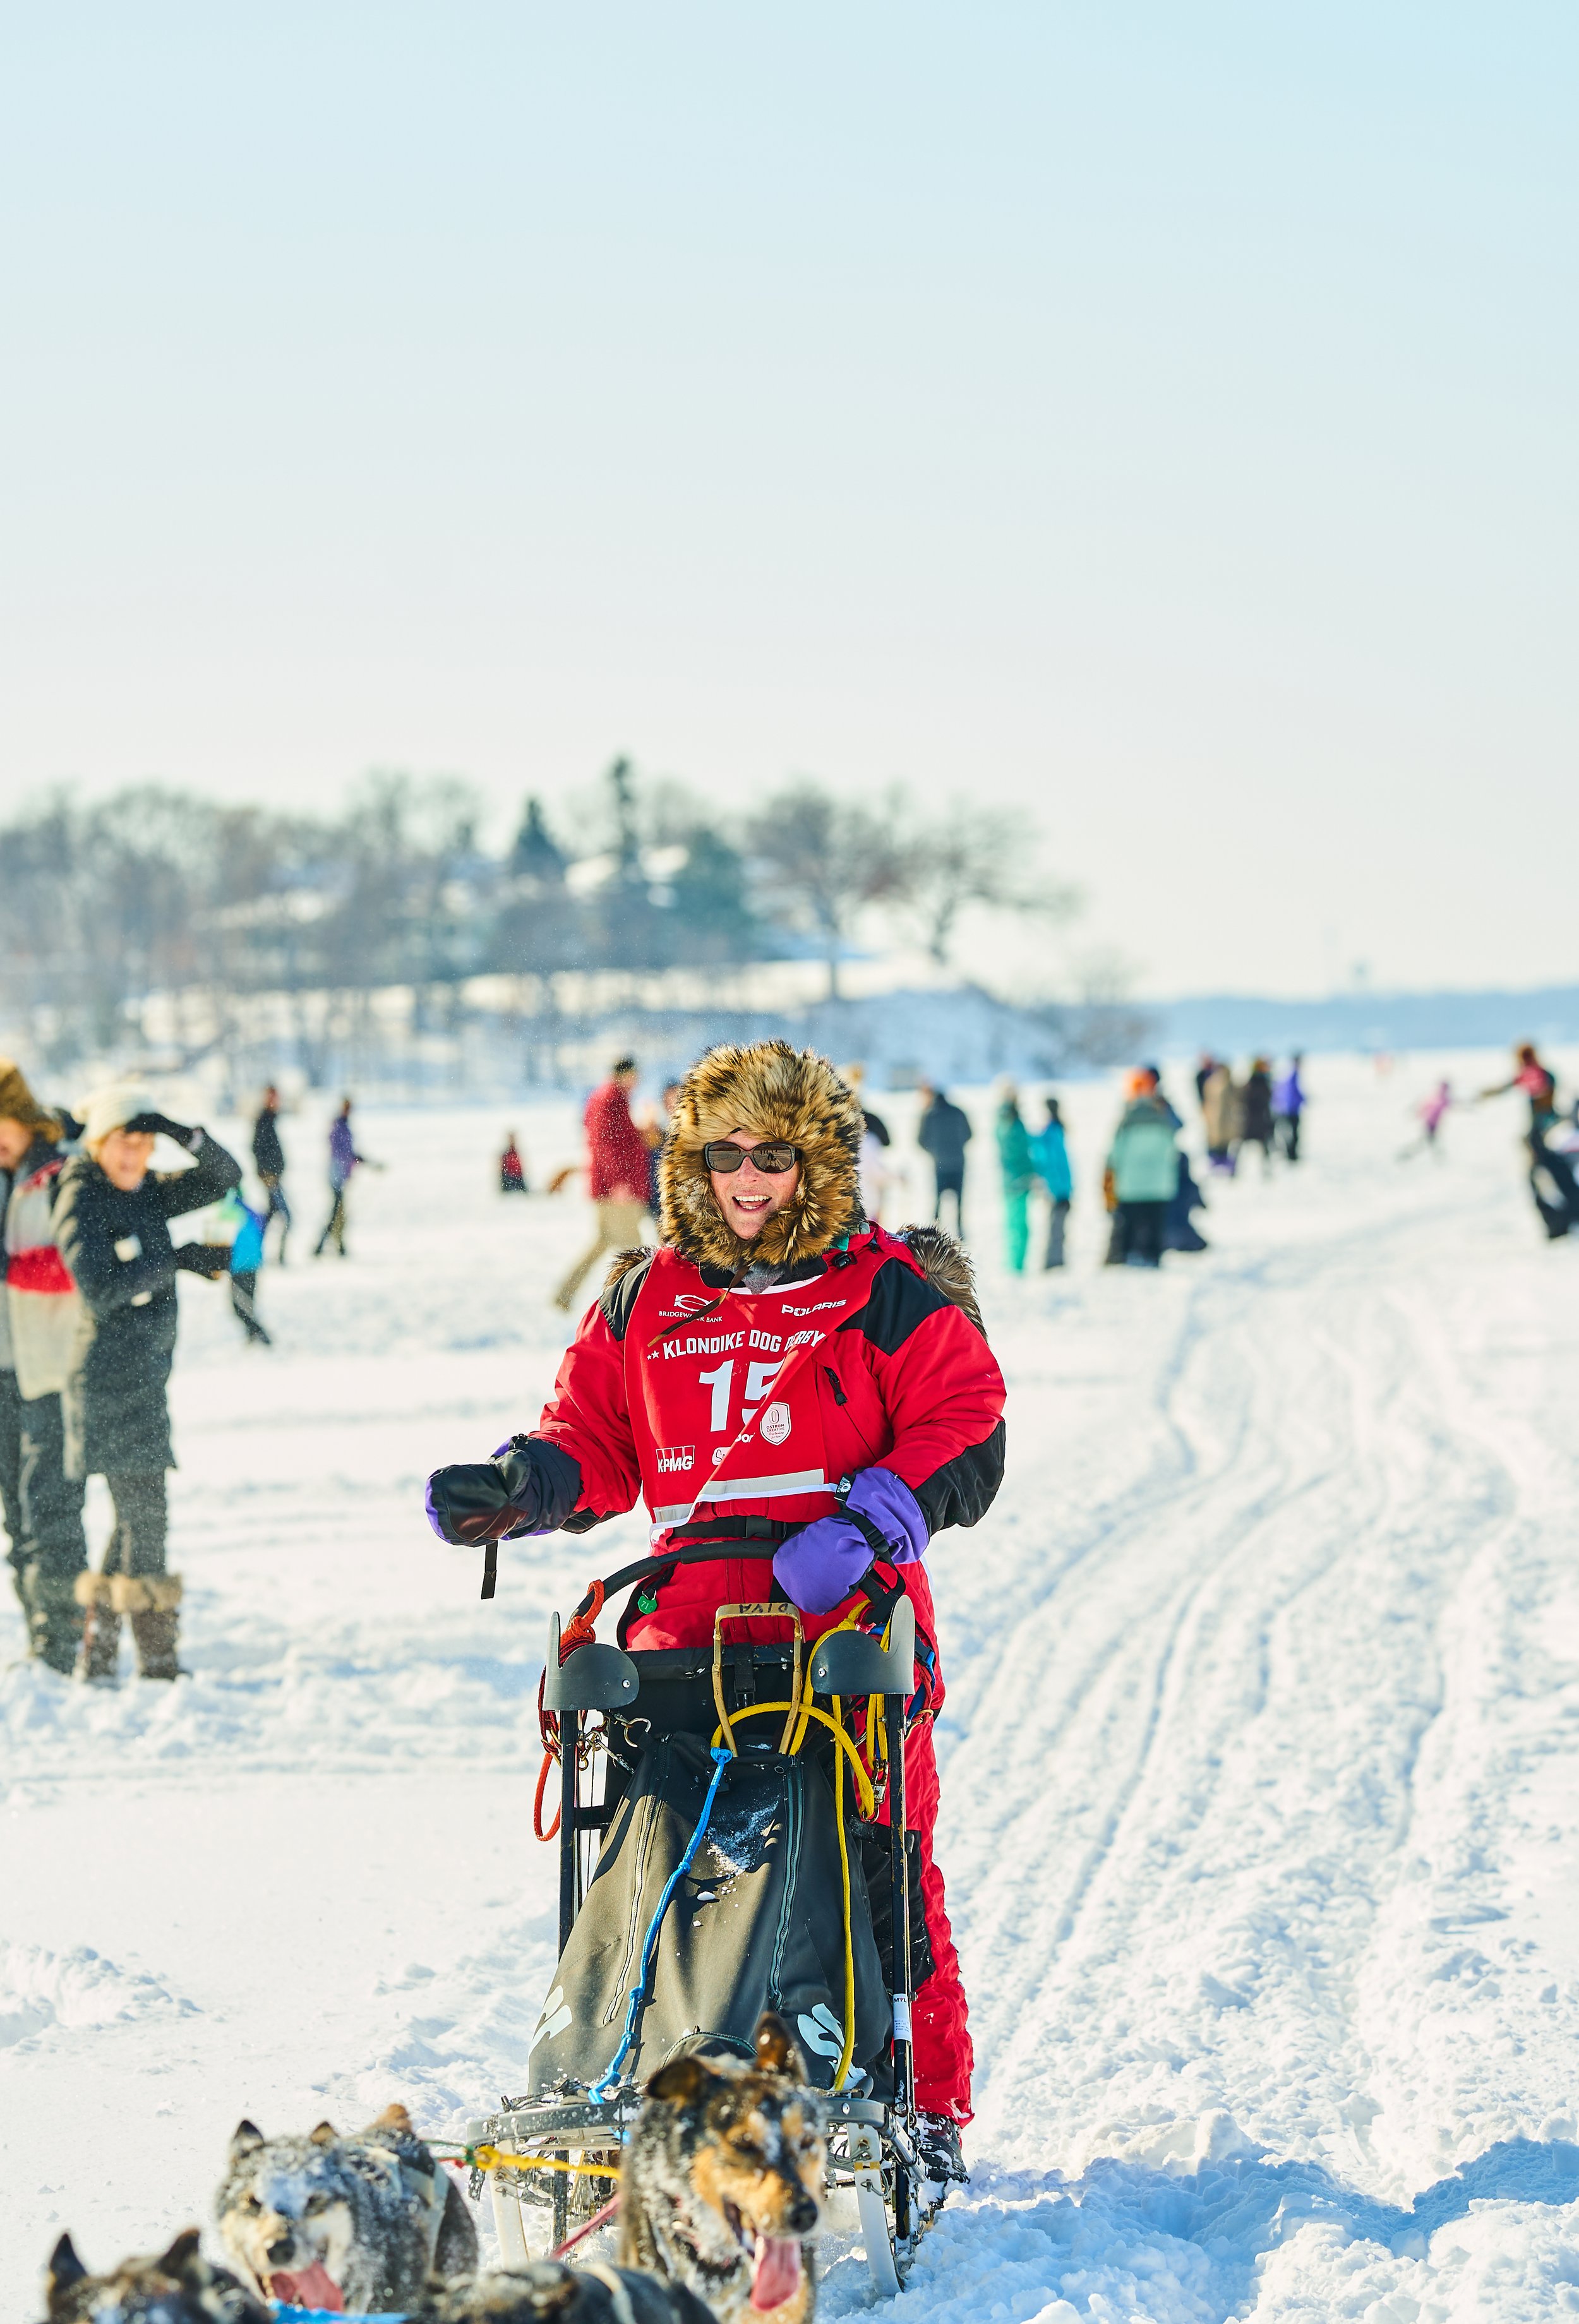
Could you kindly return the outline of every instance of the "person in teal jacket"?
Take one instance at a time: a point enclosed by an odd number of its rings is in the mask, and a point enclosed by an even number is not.
[[[1003,1192],[1006,1265],[1012,1273],[1024,1271],[1029,1238],[1028,1202],[1036,1176],[1030,1138],[1020,1112],[1017,1093],[1011,1086],[1006,1090],[998,1109],[995,1128]]]
[[[1144,1075],[1134,1076],[1129,1100],[1117,1129],[1107,1160],[1122,1230],[1125,1264],[1155,1268],[1160,1265],[1163,1229],[1168,1207],[1177,1190],[1177,1116]]]
[[[1065,1265],[1065,1232],[1073,1194],[1072,1174],[1058,1098],[1049,1094],[1046,1100],[1048,1121],[1030,1141],[1034,1167],[1049,1197],[1048,1232],[1043,1262],[1044,1270]]]

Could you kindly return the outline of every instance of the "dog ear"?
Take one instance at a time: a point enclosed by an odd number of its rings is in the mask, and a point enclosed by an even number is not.
[[[411,2136],[416,2135],[410,2114],[404,2105],[397,2101],[387,2106],[367,2128],[373,2131],[383,2130]]]
[[[758,2065],[800,2081],[805,2079],[800,2055],[783,2020],[773,2012],[764,2012],[758,2024],[754,2039],[755,2054]]]
[[[678,2107],[694,2102],[707,2080],[713,2078],[704,2061],[692,2053],[667,2062],[646,2084],[646,2096]]]
[[[52,2312],[60,2297],[89,2273],[76,2253],[68,2231],[61,2235],[51,2256],[46,2275],[46,2286],[49,2305]]]
[[[326,2147],[337,2143],[338,2135],[332,2124],[326,2119],[319,2123],[309,2135],[309,2143],[320,2147]]]
[[[201,2232],[194,2227],[180,2232],[155,2264],[164,2274],[179,2279],[185,2275],[197,2257]]]
[[[242,2156],[264,2144],[263,2135],[255,2125],[246,2118],[243,2118],[238,2124],[230,2144],[230,2157],[233,2162],[238,2161]]]

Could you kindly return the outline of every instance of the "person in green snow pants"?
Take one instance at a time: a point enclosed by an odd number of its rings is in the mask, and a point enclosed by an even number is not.
[[[1035,1179],[1034,1161],[1029,1133],[1020,1112],[1017,1092],[1011,1086],[1005,1092],[997,1111],[995,1130],[1002,1185],[1006,1264],[1012,1273],[1024,1271],[1029,1239],[1028,1203]]]

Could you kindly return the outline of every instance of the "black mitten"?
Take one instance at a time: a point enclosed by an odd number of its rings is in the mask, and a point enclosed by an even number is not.
[[[540,1439],[518,1435],[486,1462],[453,1464],[431,1473],[424,1499],[429,1524],[441,1539],[457,1545],[476,1545],[516,1533],[540,1532],[557,1528],[573,1510],[582,1489],[579,1467],[572,1458]]]
[[[148,1111],[134,1117],[124,1126],[129,1132],[163,1134],[195,1156],[205,1141],[202,1129],[180,1124],[162,1113]]]
[[[230,1273],[231,1253],[226,1246],[192,1242],[176,1247],[172,1256],[177,1268],[213,1279]]]

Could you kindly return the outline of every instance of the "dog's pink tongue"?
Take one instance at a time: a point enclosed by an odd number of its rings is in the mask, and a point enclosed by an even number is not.
[[[275,2272],[270,2279],[271,2295],[283,2305],[344,2312],[344,2303],[341,2289],[320,2262],[315,2262],[308,2269],[293,2273]]]
[[[751,2306],[756,2310],[771,2310],[790,2298],[799,2287],[801,2273],[801,2247],[799,2239],[758,2236],[752,2278]]]

